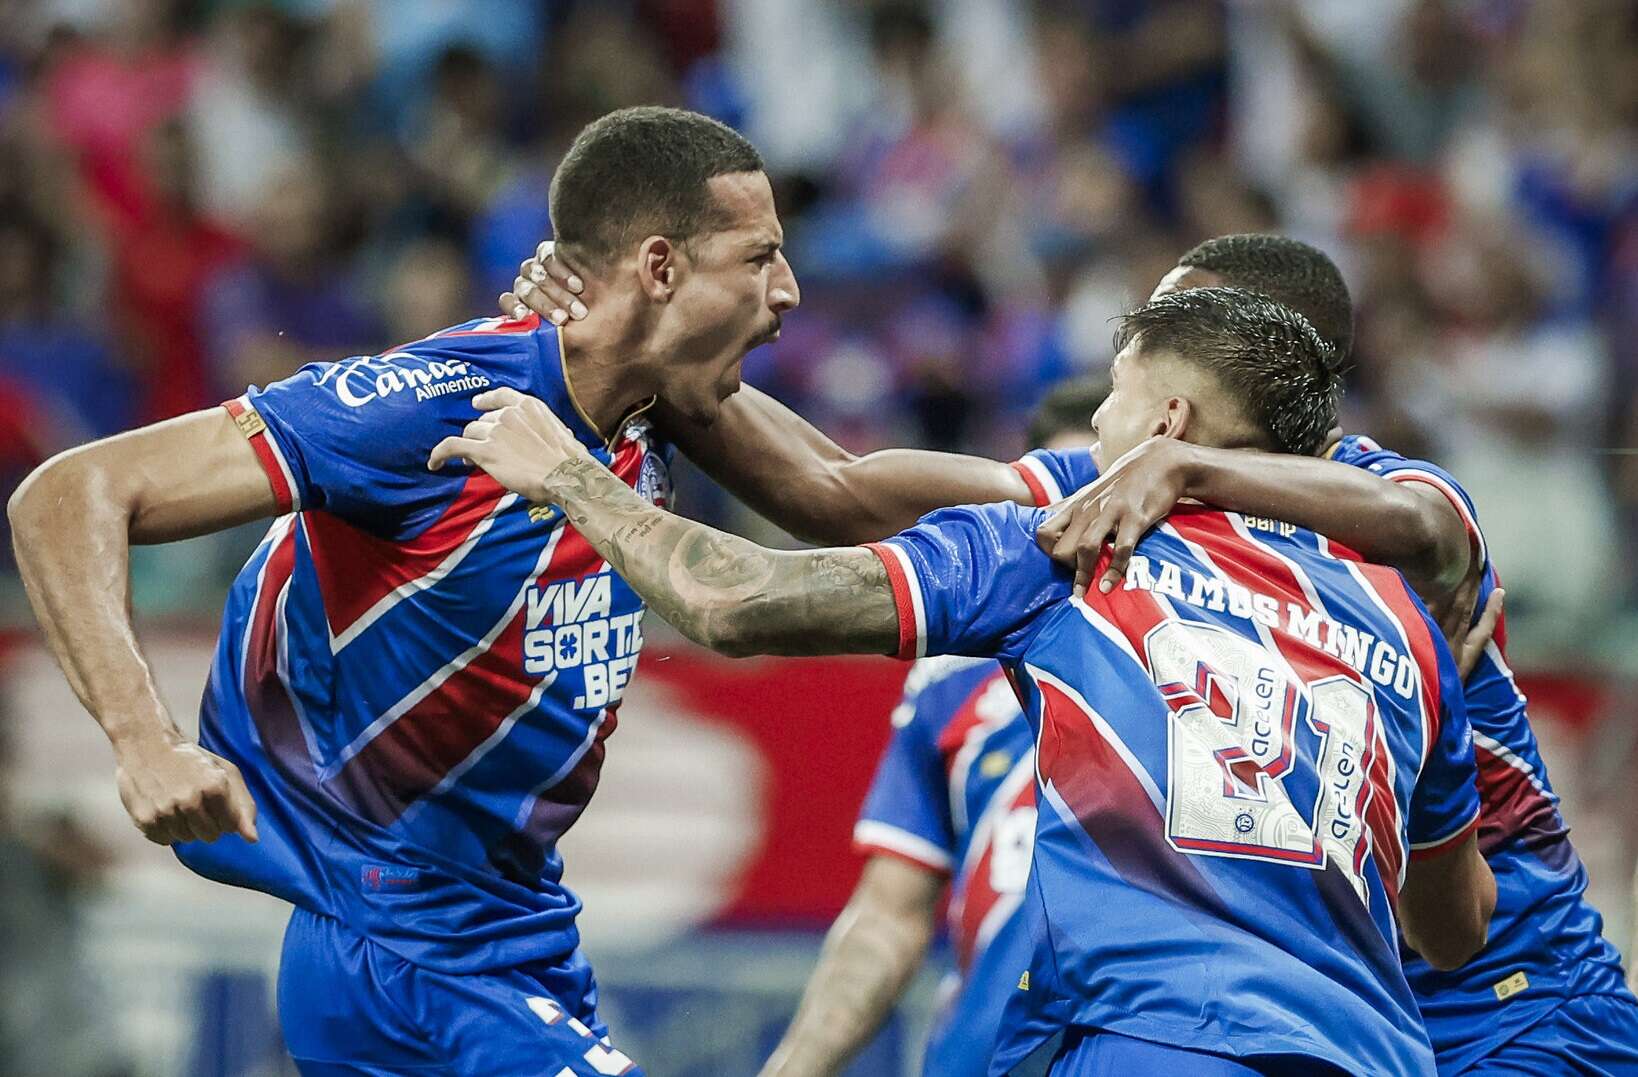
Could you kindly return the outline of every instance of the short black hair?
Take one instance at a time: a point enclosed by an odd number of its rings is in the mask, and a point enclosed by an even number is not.
[[[1225,285],[1257,292],[1273,299],[1304,316],[1333,350],[1336,362],[1341,362],[1351,351],[1353,336],[1351,295],[1338,267],[1322,250],[1294,239],[1269,233],[1223,235],[1200,243],[1179,258],[1177,265],[1202,269],[1221,276]]]
[[[587,125],[574,140],[553,177],[550,192],[550,212],[555,238],[574,255],[602,265],[646,236],[661,235],[683,244],[716,226],[719,210],[706,184],[717,175],[765,171],[763,160],[753,145],[733,129],[699,113],[667,107],[643,106],[612,111]]]
[[[1336,424],[1342,380],[1326,343],[1303,315],[1262,295],[1241,288],[1215,287],[1177,291],[1154,300],[1119,318],[1115,343],[1117,352],[1136,340],[1141,350],[1165,350],[1213,374],[1267,439],[1267,447],[1286,454],[1313,455]]]
[[[1041,448],[1058,435],[1072,431],[1084,431],[1091,442],[1091,417],[1108,395],[1111,385],[1106,377],[1085,375],[1065,379],[1054,385],[1040,401],[1030,421],[1027,432],[1030,447]]]

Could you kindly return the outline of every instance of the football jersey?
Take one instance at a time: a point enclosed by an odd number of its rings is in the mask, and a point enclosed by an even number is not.
[[[992,660],[947,657],[923,659],[911,668],[902,700],[892,714],[894,731],[854,830],[857,848],[872,855],[893,855],[951,877],[946,919],[956,965],[941,985],[939,1005],[930,1031],[923,1068],[927,1074],[954,1077],[985,1075],[1007,997],[1030,956],[1030,938],[1019,927],[1017,914],[1027,881],[1035,828],[1034,737],[1004,671]]]
[[[1431,1073],[1433,1056],[1397,955],[1396,901],[1408,858],[1445,849],[1477,825],[1472,748],[1453,660],[1428,616],[1399,576],[1293,525],[1204,509],[1181,509],[1139,543],[1122,587],[1074,599],[1069,575],[1036,547],[1033,533],[1049,513],[1009,504],[940,511],[874,549],[881,556],[899,608],[901,656],[949,653],[998,657],[1013,677],[1037,737],[1038,828],[1026,901],[1044,949],[1013,992],[1042,1023],[1005,1022],[992,1073],[1027,1055],[1044,1024],[1097,1028],[1189,1049],[1236,1056],[1285,1055],[1321,1059],[1349,1071]]]
[[[666,503],[668,451],[641,419],[628,421],[608,446],[581,414],[568,391],[557,331],[533,318],[469,322],[381,355],[314,365],[225,405],[249,440],[284,511],[232,585],[201,712],[201,743],[239,766],[258,805],[259,844],[236,838],[177,846],[182,862],[206,877],[267,892],[344,922],[408,960],[446,972],[475,972],[562,957],[576,947],[578,899],[562,885],[557,839],[576,821],[594,792],[621,697],[642,645],[643,603],[554,508],[531,505],[478,470],[459,463],[428,471],[432,447],[476,417],[473,395],[503,385],[542,399],[602,463],[654,503]]]
[[[1473,734],[1481,809],[1479,842],[1497,881],[1497,902],[1486,947],[1459,971],[1439,972],[1410,950],[1404,952],[1407,974],[1420,1004],[1443,1069],[1460,1069],[1539,1021],[1563,1000],[1596,993],[1632,998],[1624,985],[1618,951],[1602,937],[1602,918],[1586,899],[1587,873],[1572,846],[1527,716],[1527,704],[1507,663],[1505,614],[1490,644],[1463,688]],[[1424,482],[1446,495],[1465,522],[1484,565],[1476,616],[1499,583],[1471,499],[1451,475],[1435,465],[1385,450],[1366,437],[1348,436],[1333,449],[1332,459],[1369,470],[1395,482]]]

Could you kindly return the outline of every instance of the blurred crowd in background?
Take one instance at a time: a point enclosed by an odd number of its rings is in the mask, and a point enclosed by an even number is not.
[[[790,402],[852,448],[914,444],[1006,455],[1020,451],[1023,418],[1046,384],[1110,361],[1109,316],[1143,296],[1180,251],[1211,234],[1277,229],[1321,245],[1344,266],[1360,312],[1348,423],[1400,449],[1432,455],[1468,480],[1507,568],[1512,621],[1524,647],[1613,659],[1627,648],[1600,645],[1633,608],[1632,520],[1638,509],[1638,403],[1638,10],[1626,0],[1045,0],[630,0],[584,4],[556,0],[9,0],[0,4],[0,487],[67,444],[210,404],[311,361],[376,351],[492,309],[518,263],[550,230],[545,197],[554,162],[584,122],[611,108],[650,101],[688,105],[742,127],[768,157],[805,300],[782,342],[751,357],[746,377]],[[138,594],[187,607],[238,563],[233,557],[156,560]]]
[[[555,162],[584,123],[613,108],[649,102],[694,107],[745,130],[768,160],[804,302],[779,341],[748,359],[745,378],[784,399],[853,450],[916,444],[1007,457],[1022,452],[1028,410],[1053,381],[1110,363],[1111,316],[1144,297],[1182,251],[1213,234],[1275,230],[1321,245],[1342,265],[1358,310],[1346,425],[1449,466],[1474,494],[1507,583],[1511,651],[1528,665],[1638,673],[1638,7],[1629,0],[222,0],[0,0],[0,496],[46,456],[84,440],[212,404],[314,361],[379,351],[462,320],[491,315],[520,262],[550,230],[546,193]],[[137,607],[207,626],[254,537],[137,552]],[[33,894],[84,885],[103,861],[67,819],[48,823],[36,885],[9,871],[7,881]],[[6,538],[0,546],[0,638],[29,624]],[[67,906],[2,901],[44,955]],[[699,481],[684,510],[742,530],[754,522]],[[7,989],[8,1004],[51,1008],[51,996]]]

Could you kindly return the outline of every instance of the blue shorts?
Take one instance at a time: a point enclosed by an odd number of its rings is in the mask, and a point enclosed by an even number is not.
[[[1475,1064],[1451,1073],[1539,1075],[1546,1077],[1561,1077],[1574,1074],[1595,1077],[1638,1077],[1638,1006],[1630,995],[1585,995],[1565,1001],[1544,1018],[1496,1048]]]
[[[1072,1028],[1066,1032],[1063,1043],[1048,1070],[1050,1077],[1129,1077],[1134,1074],[1163,1075],[1179,1074],[1194,1077],[1346,1077],[1345,1072],[1318,1059],[1293,1056],[1271,1056],[1243,1059],[1177,1048],[1096,1029]]]
[[[302,1077],[350,1077],[411,1074],[444,1077],[542,1077],[642,1076],[638,1067],[612,1047],[596,1014],[596,985],[589,965],[578,953],[561,963],[470,975],[443,974],[413,965],[334,920],[298,909],[293,913],[285,934],[277,992],[281,1029]]]

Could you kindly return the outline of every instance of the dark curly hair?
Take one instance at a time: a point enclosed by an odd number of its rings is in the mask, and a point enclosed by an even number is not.
[[[1334,361],[1340,364],[1350,354],[1353,337],[1351,295],[1337,266],[1321,249],[1285,236],[1263,233],[1225,235],[1201,242],[1178,259],[1178,265],[1197,268],[1217,274],[1227,286],[1246,289],[1267,296],[1303,315],[1334,352]]]

